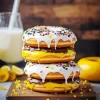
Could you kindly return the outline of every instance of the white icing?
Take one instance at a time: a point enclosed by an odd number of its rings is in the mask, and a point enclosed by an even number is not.
[[[62,27],[48,26],[37,26],[39,27],[34,27],[29,29],[25,31],[23,37],[23,41],[27,41],[27,40],[32,38],[36,39],[38,44],[38,48],[39,48],[39,44],[42,40],[43,41],[47,44],[48,48],[50,48],[51,41],[55,41],[55,50],[57,45],[57,44],[59,40],[67,41],[68,39],[71,43],[73,39],[77,40],[76,37],[73,32],[67,29]],[[70,35],[70,36],[67,35],[71,34]],[[44,37],[43,35],[44,33]]]
[[[75,64],[72,60],[71,62],[67,63],[52,64],[38,64],[34,63],[34,64],[29,62],[27,63],[24,69],[26,75],[27,74],[29,78],[32,73],[37,73],[41,78],[43,83],[44,81],[45,83],[45,79],[48,73],[53,72],[53,73],[58,72],[63,75],[65,79],[65,82],[66,84],[69,77],[72,72],[74,73],[73,76],[72,81],[74,79],[75,75],[75,74],[78,70],[79,73],[81,71],[80,67],[77,66],[76,63]],[[63,66],[65,65],[66,66],[64,69]],[[66,68],[67,68],[67,70],[65,69]]]

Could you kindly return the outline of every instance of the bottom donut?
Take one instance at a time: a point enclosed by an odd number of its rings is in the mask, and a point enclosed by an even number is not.
[[[64,83],[60,83],[50,82],[40,83],[42,84],[38,83],[32,82],[28,80],[25,80],[24,83],[28,89],[40,92],[54,93],[67,92],[71,92],[79,88],[79,83],[77,82],[71,82],[66,84]]]

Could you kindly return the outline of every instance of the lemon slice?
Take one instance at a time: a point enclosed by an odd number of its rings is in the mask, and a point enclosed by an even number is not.
[[[24,71],[20,68],[14,65],[12,65],[12,71],[17,75],[23,75],[24,73]]]
[[[1,69],[5,69],[9,71],[11,71],[10,67],[11,66],[5,65],[1,67]]]
[[[0,82],[4,82],[8,80],[9,78],[9,74],[8,70],[4,69],[0,69]]]

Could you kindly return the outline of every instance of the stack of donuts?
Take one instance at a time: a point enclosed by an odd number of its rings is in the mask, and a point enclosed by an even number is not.
[[[23,35],[23,42],[22,55],[27,62],[25,68],[24,67],[25,74],[28,76],[27,81],[25,81],[25,83],[27,87],[28,88],[35,91],[44,92],[65,92],[72,91],[78,89],[79,85],[79,75],[81,70],[74,61],[76,53],[74,49],[74,46],[77,40],[76,37],[72,31],[66,28],[55,26],[36,26],[26,30]]]

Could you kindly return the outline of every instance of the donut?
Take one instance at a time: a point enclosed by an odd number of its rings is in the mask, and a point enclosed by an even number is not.
[[[66,62],[74,60],[75,58],[76,53],[73,49],[69,48],[57,48],[56,50],[52,48],[46,49],[48,48],[40,48],[39,50],[36,48],[34,48],[29,46],[25,47],[27,46],[24,46],[22,52],[22,54],[23,58],[30,62],[37,63],[53,63]]]
[[[54,26],[36,26],[31,28],[30,28],[25,31],[23,36],[23,40],[24,44],[27,44],[28,46],[39,47],[37,48],[41,47],[45,47],[47,48],[54,47],[56,50],[56,47],[73,47],[76,41],[77,41],[76,37],[72,31],[66,28]]]
[[[67,81],[70,77],[73,81],[75,79],[73,78],[79,77],[79,76],[81,69],[81,68],[77,66],[77,64],[73,61],[69,61],[71,62],[65,63],[50,64],[40,64],[28,62],[25,67],[24,69],[25,73],[29,78],[33,78],[40,79],[43,81],[41,82],[45,82],[45,80],[54,80],[61,79],[65,79],[65,83],[67,83]]]
[[[82,68],[82,71],[80,75],[80,78],[85,79],[90,81],[99,82],[100,82],[100,57],[84,57],[86,58],[82,58],[78,61],[78,65]]]
[[[54,93],[63,92],[67,92],[71,91],[71,92],[79,88],[79,83],[75,82],[74,83],[70,83],[64,84],[66,83],[58,84],[60,83],[47,82],[43,84],[39,84],[32,82],[31,82],[27,80],[24,81],[24,82],[27,88],[28,88],[35,91],[42,92],[46,92],[51,93],[56,92]]]

